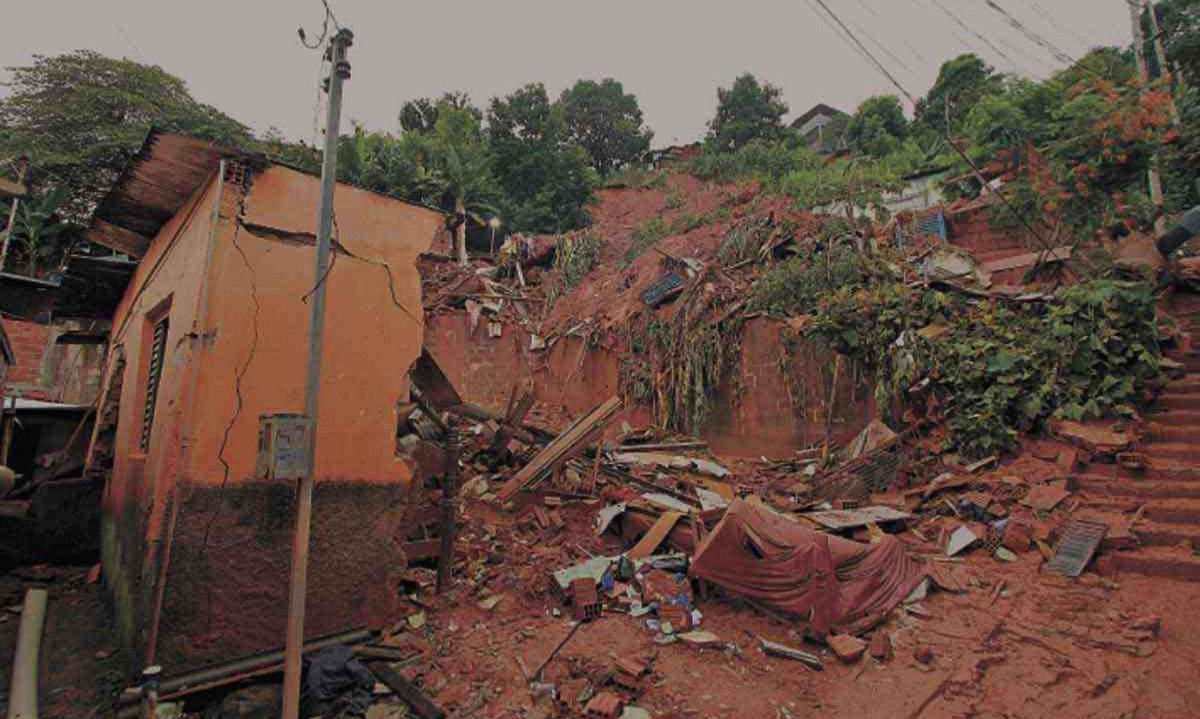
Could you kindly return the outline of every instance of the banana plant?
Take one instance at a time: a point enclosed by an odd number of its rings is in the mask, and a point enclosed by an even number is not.
[[[39,268],[56,256],[61,249],[62,239],[69,231],[70,227],[58,218],[58,210],[66,198],[67,193],[65,188],[55,188],[44,194],[21,203],[17,210],[10,237],[10,248],[14,246],[19,247],[26,264],[27,275],[35,276]]]

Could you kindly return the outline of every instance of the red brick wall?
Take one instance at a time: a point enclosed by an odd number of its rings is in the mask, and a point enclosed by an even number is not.
[[[990,206],[982,206],[946,214],[947,230],[947,237],[950,244],[967,249],[979,256],[994,253],[1011,254],[1030,251],[1018,228],[999,225],[991,220],[993,212],[1003,212],[1003,209],[995,210]]]
[[[515,382],[533,380],[537,402],[531,417],[555,429],[619,391],[620,359],[618,353],[598,346],[580,353],[582,338],[562,338],[547,350],[531,353],[529,334],[516,325],[505,324],[502,338],[489,338],[485,320],[471,333],[466,313],[441,314],[426,319],[425,346],[464,400],[502,412]],[[804,340],[786,341],[782,323],[759,318],[748,323],[741,338],[741,357],[737,368],[716,399],[702,434],[718,452],[729,455],[785,457],[795,449],[818,442],[824,437],[825,413],[835,355]],[[849,361],[843,361],[838,377],[833,426],[835,439],[851,438],[870,418],[873,405],[869,382]],[[624,417],[635,427],[653,423],[648,408],[637,407]]]
[[[50,393],[43,383],[43,370],[47,351],[53,347],[50,343],[51,329],[48,325],[14,319],[5,319],[5,325],[13,350],[16,363],[8,373],[6,395],[42,399],[51,399]]]
[[[88,404],[93,401],[99,388],[100,374],[104,359],[104,345],[58,345],[55,340],[62,332],[83,327],[77,323],[44,324],[9,318],[4,322],[16,360],[15,366],[10,368],[5,385],[5,395],[76,404]]]

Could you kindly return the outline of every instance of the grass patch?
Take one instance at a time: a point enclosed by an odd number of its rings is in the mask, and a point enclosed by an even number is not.
[[[556,273],[548,295],[549,303],[578,286],[597,264],[604,244],[602,240],[590,233],[580,235],[563,237],[556,249],[554,267]]]

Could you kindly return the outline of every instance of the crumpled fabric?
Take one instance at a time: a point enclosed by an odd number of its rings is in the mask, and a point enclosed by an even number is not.
[[[761,504],[736,499],[710,535],[701,544],[691,563],[691,574],[778,611],[808,621],[810,632],[819,638],[831,633],[861,633],[879,623],[930,574],[925,567],[909,557],[900,541],[887,535],[877,544],[863,544],[806,528]]]
[[[302,698],[305,716],[319,715],[328,719],[339,717],[364,717],[371,704],[375,679],[368,669],[354,655],[352,650],[344,645],[334,645],[304,656],[304,676]]]

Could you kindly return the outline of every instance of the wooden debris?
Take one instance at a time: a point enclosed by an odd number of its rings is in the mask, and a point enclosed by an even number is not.
[[[398,697],[408,704],[421,719],[445,719],[446,713],[438,706],[418,687],[406,679],[385,662],[371,662],[367,666],[380,682],[387,686]]]
[[[911,514],[886,506],[871,506],[866,508],[809,512],[802,514],[803,517],[831,530],[838,531],[866,526],[870,524],[874,524],[911,519]]]
[[[651,528],[642,538],[626,555],[633,560],[641,559],[651,556],[658,547],[662,543],[684,514],[677,511],[668,511],[663,513]]]
[[[619,397],[612,397],[579,419],[552,441],[502,487],[496,495],[502,502],[511,500],[518,492],[542,480],[561,467],[573,456],[582,451],[585,444],[595,436],[620,408],[622,403]]]
[[[797,661],[815,670],[824,670],[823,661],[816,655],[759,637],[762,649],[765,654]]]

